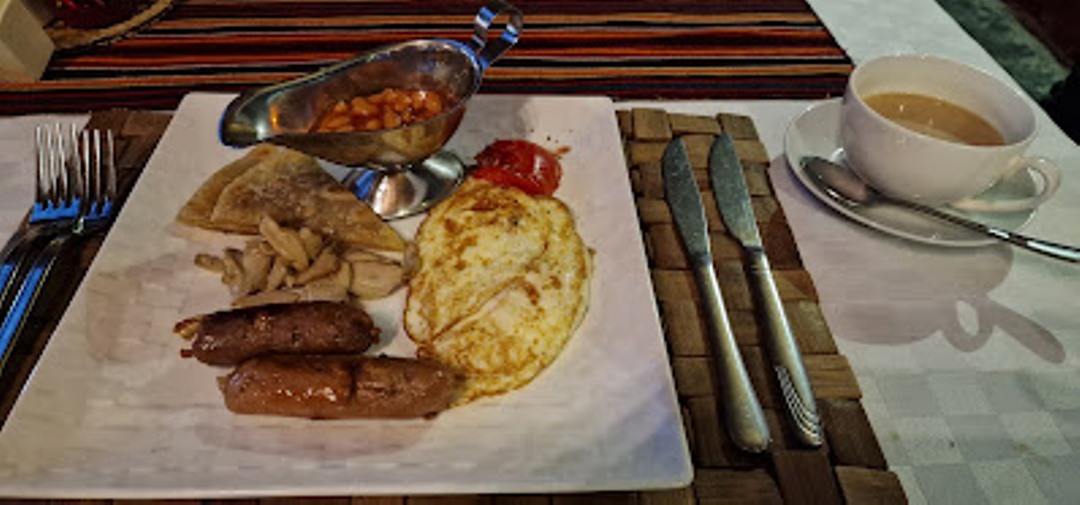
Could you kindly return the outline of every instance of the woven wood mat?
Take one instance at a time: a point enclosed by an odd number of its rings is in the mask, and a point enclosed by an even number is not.
[[[884,503],[907,503],[897,476],[889,470],[860,401],[861,392],[846,358],[839,354],[819,307],[813,282],[805,269],[767,174],[769,158],[749,117],[722,114],[715,117],[668,114],[660,110],[637,109],[618,113],[657,299],[662,315],[683,416],[690,439],[696,477],[690,487],[675,490],[546,495],[492,495],[304,498],[247,500],[277,505],[301,504],[336,505],[685,505],[741,503]],[[725,230],[710,197],[705,199],[718,275],[732,323],[748,369],[775,438],[767,455],[750,455],[735,448],[727,438],[713,388],[711,361],[695,285],[665,201],[659,161],[667,142],[676,134],[684,137],[701,188],[709,188],[706,165],[712,137],[724,129],[732,135],[744,167],[755,210],[782,298],[795,331],[824,421],[826,444],[815,451],[798,447],[782,410],[779,388],[768,370],[739,248]],[[46,287],[49,301],[34,312],[27,335],[16,346],[11,364],[0,385],[0,419],[4,419],[99,246],[101,237],[89,239],[61,261],[59,268],[69,273]],[[93,114],[89,126],[112,129],[117,136],[122,195],[130,190],[172,116],[167,113],[108,111]]]
[[[886,462],[859,399],[862,395],[847,359],[839,352],[821,311],[813,281],[802,264],[798,250],[768,175],[769,158],[750,117],[724,114],[715,117],[669,114],[662,110],[636,109],[618,114],[657,300],[662,316],[678,392],[689,434],[696,476],[688,499],[669,503],[817,503],[902,503],[907,502],[896,475],[886,470]],[[710,194],[704,200],[717,274],[737,341],[775,440],[766,455],[753,456],[736,449],[727,437],[713,389],[712,363],[698,291],[665,198],[660,159],[670,139],[680,135],[686,144],[699,188],[711,192],[707,168],[709,151],[715,135],[724,130],[731,135],[744,168],[752,203],[777,285],[801,350],[824,423],[826,442],[818,451],[800,448],[783,409],[781,393],[760,341],[755,309],[745,273],[741,247],[726,231]]]

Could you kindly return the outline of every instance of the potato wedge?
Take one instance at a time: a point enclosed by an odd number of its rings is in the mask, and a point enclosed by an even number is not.
[[[195,336],[198,331],[201,321],[201,317],[191,317],[178,322],[174,326],[174,332],[185,340],[189,340],[195,337]]]
[[[350,263],[344,261],[340,261],[338,270],[334,273],[316,282],[336,285],[345,288],[347,292],[352,283],[352,268]]]
[[[343,252],[341,244],[308,228],[294,229],[282,226],[271,218],[265,217],[260,222],[260,237],[247,240],[242,251],[231,247],[226,249],[220,257],[202,253],[196,255],[195,263],[202,268],[221,274],[222,282],[227,285],[234,297],[233,305],[239,307],[276,303],[289,303],[302,300],[322,300],[353,301],[358,298],[371,299],[387,296],[405,283],[406,279],[401,263],[393,258],[361,249],[350,249]]]
[[[343,302],[348,301],[348,292],[346,288],[337,285],[325,283],[310,284],[298,289],[297,291],[302,301],[330,301]]]
[[[352,272],[352,281],[348,291],[362,299],[375,299],[387,296],[393,292],[404,283],[404,271],[401,265],[395,262],[369,261],[351,262]]]
[[[391,262],[394,260],[373,252],[362,249],[349,249],[342,254],[342,259],[348,262],[368,261],[385,262]]]
[[[233,248],[227,248],[222,257],[224,267],[224,271],[222,275],[222,282],[228,286],[232,292],[237,288],[243,276],[242,266],[242,258],[243,254],[240,250]]]
[[[324,245],[324,241],[322,237],[307,227],[303,227],[299,229],[298,234],[307,254],[311,258],[316,258],[321,252]]]
[[[290,264],[299,271],[307,268],[310,260],[297,232],[282,228],[278,223],[268,216],[263,216],[258,227],[260,232],[277,254],[287,259]]]
[[[225,265],[222,258],[209,254],[204,253],[200,253],[195,256],[194,261],[195,265],[210,272],[221,274],[225,273]]]
[[[246,248],[241,260],[242,277],[239,283],[238,288],[239,294],[245,295],[256,291],[265,290],[267,283],[268,275],[273,262],[273,256],[267,254],[257,246]]]
[[[296,276],[295,281],[295,285],[304,285],[316,280],[334,273],[339,269],[340,261],[330,248],[325,248],[315,261],[305,270],[299,272]]]
[[[275,290],[281,287],[284,283],[284,281],[289,272],[287,264],[285,259],[279,256],[274,256],[272,264],[266,280],[266,290]]]
[[[297,293],[290,291],[278,290],[276,291],[264,291],[257,293],[239,297],[233,300],[232,306],[238,308],[281,303],[294,303],[301,300],[301,296]]]

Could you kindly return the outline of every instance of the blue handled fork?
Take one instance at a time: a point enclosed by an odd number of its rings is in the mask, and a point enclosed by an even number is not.
[[[44,240],[69,229],[75,222],[82,202],[80,174],[69,165],[69,156],[73,156],[77,130],[73,124],[67,130],[58,124],[47,126],[38,126],[35,131],[36,175],[35,202],[31,207],[26,225],[18,229],[0,252],[0,314],[6,313],[15,291],[36,251]]]
[[[105,229],[111,221],[116,194],[116,173],[113,136],[110,130],[104,134],[99,130],[83,131],[74,144],[75,157],[73,157],[80,189],[76,192],[82,195],[74,223],[66,230],[54,235],[29,268],[0,327],[0,370],[2,370],[10,354],[17,337],[23,329],[44,284],[64,247],[72,237],[85,237]]]

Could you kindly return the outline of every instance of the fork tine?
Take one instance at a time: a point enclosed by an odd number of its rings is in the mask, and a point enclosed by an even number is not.
[[[79,139],[75,153],[76,164],[78,168],[76,172],[79,176],[78,188],[83,200],[89,200],[87,197],[86,185],[89,180],[90,161],[89,154],[89,145],[86,141],[86,132],[84,128],[84,131],[78,133],[76,137]]]
[[[92,216],[97,213],[101,199],[101,145],[100,130],[82,130],[81,135],[81,153],[84,178],[83,182],[84,198],[83,204],[87,214]]]
[[[77,158],[78,130],[75,124],[71,123],[68,126],[67,138],[70,139],[71,148],[63,151],[63,156],[66,161],[70,157],[72,165],[75,165],[69,169],[66,165],[63,171],[68,194],[68,203],[75,204],[77,199],[80,198],[80,177]]]
[[[117,197],[117,168],[116,164],[114,134],[112,130],[106,130],[107,149],[106,156],[106,174],[107,178],[106,189],[106,193],[107,201],[111,204]]]
[[[92,200],[96,208],[100,208],[101,204],[104,200],[102,190],[102,143],[101,130],[96,129],[92,131],[93,147],[93,195]]]
[[[112,200],[116,199],[117,188],[116,141],[109,130],[92,129],[82,133],[82,146],[81,155],[83,168],[84,204],[89,206],[92,215],[99,216],[111,212]]]
[[[84,130],[83,134],[86,145],[86,160],[88,164],[87,170],[86,191],[88,201],[92,203],[96,201],[97,197],[96,190],[98,186],[97,182],[98,169],[99,163],[97,162],[94,138],[95,130]]]
[[[54,183],[54,200],[65,204],[70,203],[72,195],[72,189],[70,183],[68,170],[67,143],[64,134],[63,127],[59,122],[54,125],[55,133],[55,152],[56,163],[52,174]]]
[[[51,129],[52,141],[50,147],[50,155],[52,159],[50,164],[51,198],[54,208],[58,208],[70,203],[71,191],[68,174],[68,142],[64,135],[63,124],[55,123]]]
[[[48,208],[54,208],[58,205],[56,177],[55,176],[57,169],[57,142],[53,127],[45,127],[45,134],[47,158],[43,183],[44,192],[48,201]]]
[[[68,196],[68,189],[66,184],[67,160],[67,147],[61,123],[55,123],[53,130],[53,146],[52,150],[53,162],[50,166],[51,171],[50,175],[52,190],[52,199],[55,207],[59,207],[69,202]]]
[[[104,179],[105,174],[103,160],[103,140],[101,130],[94,129],[93,133],[94,145],[94,174],[95,178],[94,195],[94,201],[99,211],[104,199]]]
[[[47,148],[48,143],[47,134],[47,129],[39,125],[35,129],[35,150],[37,155],[35,200],[35,204],[45,208],[49,199],[49,192],[47,186],[49,179],[47,172],[49,160]]]
[[[83,130],[80,135],[81,139],[80,146],[80,155],[82,169],[81,172],[82,176],[81,187],[85,205],[90,206],[94,200],[93,189],[94,176],[93,172],[94,166],[92,159],[92,150],[91,135],[89,130]]]

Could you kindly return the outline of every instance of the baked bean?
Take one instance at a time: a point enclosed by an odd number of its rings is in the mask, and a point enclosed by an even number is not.
[[[387,88],[379,92],[366,96],[359,96],[335,103],[316,125],[313,131],[324,132],[369,131],[395,128],[425,120],[443,112],[448,101],[446,96],[439,92],[428,90],[411,90],[392,88]]]
[[[444,109],[444,101],[442,95],[435,93],[425,93],[421,98],[424,108],[429,114],[434,115],[441,113]]]
[[[336,130],[351,123],[350,118],[346,115],[333,115],[326,120],[323,124],[323,128],[331,130]]]
[[[374,104],[362,97],[356,97],[350,101],[351,111],[354,115],[363,116],[371,116],[379,113],[379,108]]]
[[[402,121],[400,116],[391,109],[385,109],[383,116],[383,125],[385,129],[395,128],[401,125]]]

